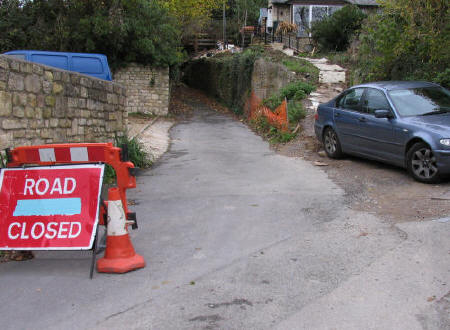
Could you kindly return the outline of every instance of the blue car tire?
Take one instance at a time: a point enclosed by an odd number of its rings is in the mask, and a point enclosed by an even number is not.
[[[336,132],[335,132],[333,128],[329,127],[327,127],[324,132],[323,138],[323,142],[326,154],[331,158],[337,159],[342,157],[343,155],[340,142]]]
[[[439,170],[436,163],[436,159],[430,146],[422,142],[418,142],[413,145],[407,152],[407,167],[408,171],[412,176],[416,180],[420,182],[427,183],[437,183],[440,179],[440,175]]]

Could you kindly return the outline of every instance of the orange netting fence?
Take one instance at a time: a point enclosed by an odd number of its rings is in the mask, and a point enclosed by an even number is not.
[[[247,115],[250,120],[255,120],[259,117],[263,116],[268,119],[269,124],[285,132],[289,130],[288,126],[287,103],[285,99],[280,106],[274,111],[267,107],[262,104],[262,100],[257,97],[252,90],[250,98],[246,101],[245,106],[245,110]]]

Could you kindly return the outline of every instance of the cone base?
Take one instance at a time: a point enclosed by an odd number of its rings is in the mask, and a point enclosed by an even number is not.
[[[110,259],[102,258],[97,261],[97,271],[103,273],[124,273],[135,270],[140,268],[144,268],[146,264],[143,257],[137,254],[133,256],[124,258],[120,258]]]

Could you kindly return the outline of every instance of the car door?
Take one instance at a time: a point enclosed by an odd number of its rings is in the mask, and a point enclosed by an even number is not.
[[[359,127],[359,118],[361,117],[362,105],[362,98],[365,88],[355,88],[348,91],[337,100],[333,118],[338,136],[342,147],[345,152],[356,152],[360,150]]]
[[[363,111],[358,119],[360,126],[359,135],[361,139],[361,152],[369,156],[391,162],[396,163],[403,159],[402,152],[402,146],[395,133],[396,119],[389,103],[383,91],[375,88],[367,88],[362,99],[363,104],[362,109]],[[390,110],[393,118],[376,118],[374,112],[377,110]]]

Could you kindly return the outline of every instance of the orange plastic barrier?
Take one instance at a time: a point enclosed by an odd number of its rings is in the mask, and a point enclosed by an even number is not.
[[[135,220],[135,214],[128,212],[126,192],[127,189],[136,188],[136,179],[134,175],[134,163],[127,161],[127,157],[126,152],[122,152],[121,148],[114,147],[112,143],[76,143],[74,144],[58,144],[34,146],[22,146],[7,151],[8,161],[8,167],[18,167],[29,164],[38,165],[74,164],[87,163],[105,163],[111,165],[115,170],[117,177],[117,182],[124,210],[128,220]],[[103,214],[107,211],[102,207],[101,213]],[[98,220],[103,224],[103,216]]]
[[[262,116],[266,117],[269,123],[274,126],[283,131],[288,131],[287,103],[285,99],[282,103],[274,112],[269,108],[263,105],[261,100],[257,97],[253,91],[252,92],[250,98],[246,101],[245,108],[249,119],[254,120]]]

